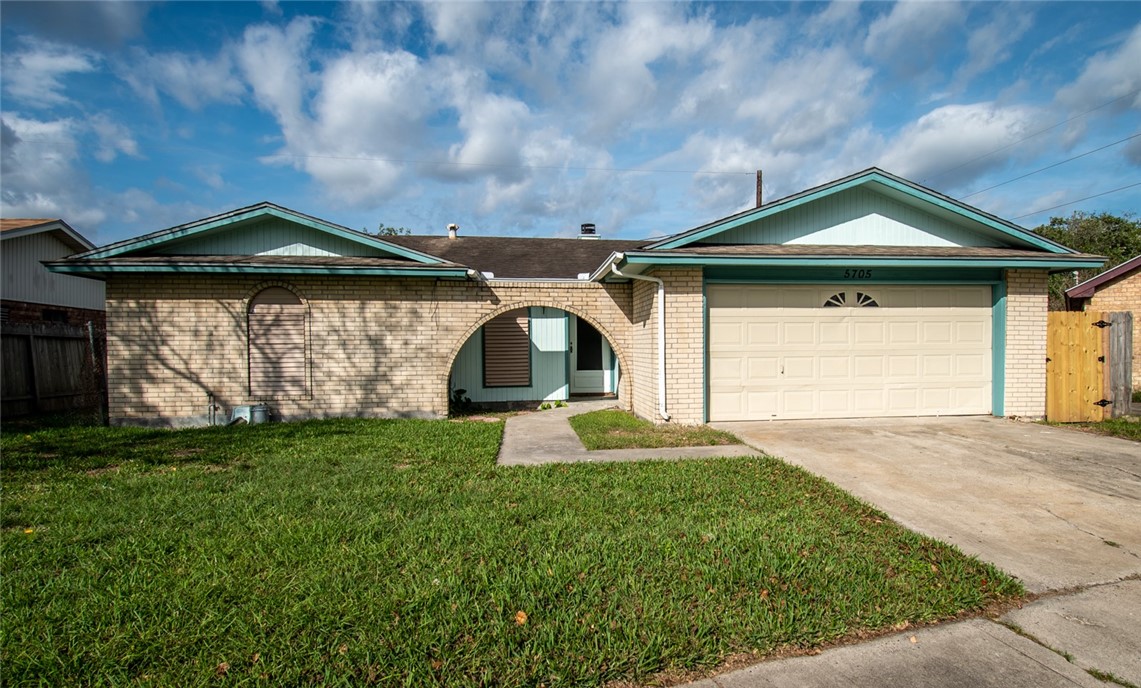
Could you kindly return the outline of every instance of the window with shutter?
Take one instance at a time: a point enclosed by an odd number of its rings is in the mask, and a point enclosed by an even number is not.
[[[527,387],[531,385],[530,370],[530,354],[529,311],[525,307],[501,314],[483,326],[484,387]]]
[[[307,343],[307,327],[308,309],[296,295],[282,287],[270,287],[260,292],[251,300],[248,315],[248,355],[250,396],[257,398],[275,398],[306,395],[310,393],[309,385]]]

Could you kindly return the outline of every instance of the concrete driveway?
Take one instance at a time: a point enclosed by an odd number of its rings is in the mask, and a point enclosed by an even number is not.
[[[804,467],[880,508],[904,526],[956,545],[1020,578],[1031,592],[1050,593],[994,622],[978,618],[827,651],[818,656],[770,662],[695,683],[691,688],[738,688],[911,685],[948,688],[966,685],[1016,687],[1107,685],[1095,677],[1107,673],[1132,685],[1141,685],[1141,492],[1141,444],[1064,429],[987,417],[960,418],[714,423],[755,447]]]
[[[882,509],[904,526],[956,545],[1020,578],[1032,593],[1091,585],[1141,575],[1141,444],[1054,427],[982,416],[973,417],[717,423],[713,426],[732,432],[750,445],[804,467]]]

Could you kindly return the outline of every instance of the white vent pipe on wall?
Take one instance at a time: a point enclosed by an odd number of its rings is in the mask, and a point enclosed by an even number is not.
[[[616,254],[610,268],[612,273],[623,278],[652,282],[657,284],[658,304],[658,389],[659,413],[663,420],[670,421],[670,416],[667,410],[666,388],[665,335],[665,295],[664,282],[660,278],[633,274],[624,274],[616,267],[616,263],[624,258],[623,254]]]

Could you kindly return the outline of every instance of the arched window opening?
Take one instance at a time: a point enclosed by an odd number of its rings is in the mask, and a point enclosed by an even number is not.
[[[296,295],[283,287],[269,287],[258,293],[250,302],[248,314],[248,355],[250,396],[254,398],[275,398],[306,395],[310,393],[307,349],[308,309]]]

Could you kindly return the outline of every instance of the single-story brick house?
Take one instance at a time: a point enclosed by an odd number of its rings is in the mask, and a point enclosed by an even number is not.
[[[1066,302],[1070,310],[1086,310],[1110,312],[1127,311],[1133,313],[1133,336],[1132,385],[1133,389],[1141,389],[1141,254],[1066,290]]]
[[[51,262],[53,271],[103,278],[107,287],[110,407],[115,422],[178,425],[206,422],[210,403],[228,407],[264,402],[283,419],[344,415],[440,417],[447,414],[450,390],[461,386],[474,401],[561,399],[576,393],[611,393],[641,417],[686,424],[718,420],[974,414],[1041,416],[1044,411],[1047,274],[1103,264],[1101,257],[1079,254],[1020,227],[906,180],[873,168],[678,234],[647,241],[431,236],[375,237],[265,202]]]

